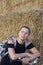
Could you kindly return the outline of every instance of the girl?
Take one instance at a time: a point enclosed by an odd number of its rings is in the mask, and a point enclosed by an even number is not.
[[[30,61],[34,59],[39,56],[40,56],[40,54],[38,50],[36,48],[32,43],[32,42],[29,41],[28,38],[30,34],[30,30],[29,27],[25,26],[22,26],[19,31],[18,36],[16,39],[16,47],[15,49],[14,46],[15,43],[14,42],[15,40],[11,39],[8,40],[8,54],[4,56],[4,57],[1,61],[1,65],[22,65],[22,63],[27,64],[29,60]],[[32,53],[32,54],[24,52],[27,50],[25,49],[29,49]],[[22,59],[18,61],[17,59]],[[25,46],[26,44],[26,48]]]

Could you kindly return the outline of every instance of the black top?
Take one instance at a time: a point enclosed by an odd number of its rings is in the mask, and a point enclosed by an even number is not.
[[[16,42],[17,44],[15,49],[14,47],[15,53],[23,53],[27,50],[25,49],[31,49],[35,46],[31,43],[26,47],[25,46],[25,41],[22,45],[18,43],[18,41]]]
[[[23,53],[27,50],[25,49],[31,49],[35,46],[31,43],[30,44],[26,46],[26,45],[25,41],[22,45],[18,43],[17,39],[16,42],[16,47],[14,42],[14,44],[9,44],[7,45],[9,49],[10,48],[14,48],[15,53]]]

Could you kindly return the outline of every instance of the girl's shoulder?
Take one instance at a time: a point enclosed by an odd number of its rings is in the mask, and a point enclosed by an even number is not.
[[[10,38],[10,40],[8,40],[8,44],[13,44],[13,42]]]
[[[29,46],[32,42],[25,40],[25,47]]]

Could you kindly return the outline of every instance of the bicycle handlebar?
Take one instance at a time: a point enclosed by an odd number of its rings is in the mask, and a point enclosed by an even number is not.
[[[26,65],[33,65],[37,63],[37,62],[41,60],[41,59],[42,58],[38,57],[33,60],[28,62]]]

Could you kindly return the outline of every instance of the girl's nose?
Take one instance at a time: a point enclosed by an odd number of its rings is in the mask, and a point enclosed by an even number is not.
[[[25,35],[25,33],[21,33],[23,34],[24,37]]]

